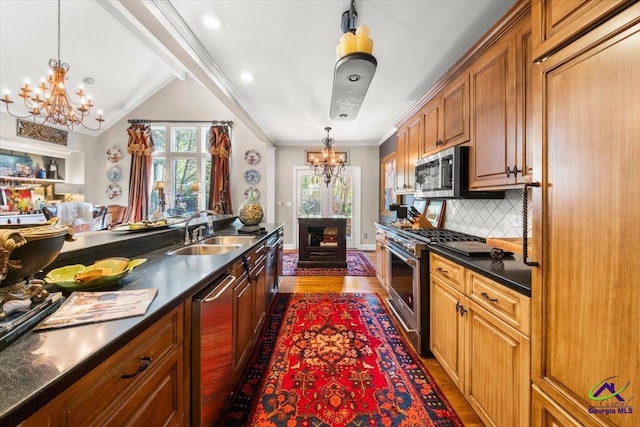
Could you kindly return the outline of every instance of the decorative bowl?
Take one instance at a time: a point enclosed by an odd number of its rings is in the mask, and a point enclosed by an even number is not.
[[[33,275],[47,266],[56,259],[62,247],[65,240],[72,239],[72,232],[68,227],[64,226],[60,227],[49,224],[46,225],[17,228],[0,228],[0,232],[6,237],[16,232],[27,242],[9,251],[8,266],[5,277],[1,281],[0,286],[4,287],[21,281]],[[10,238],[3,238],[3,243],[7,244]]]
[[[88,272],[95,268],[96,264],[115,259],[122,260],[126,258],[108,258],[110,259],[101,260],[90,266],[85,266],[80,264],[64,266],[50,271],[44,279],[47,284],[53,285],[71,291],[87,291],[96,290],[115,285],[123,278],[129,274],[136,266],[140,265],[146,261],[144,258],[129,260],[126,266],[122,271],[106,274],[97,275],[94,279],[86,281],[81,281],[76,279],[77,274]]]

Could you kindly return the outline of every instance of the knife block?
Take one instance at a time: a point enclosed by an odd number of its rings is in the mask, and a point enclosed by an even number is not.
[[[415,219],[412,228],[415,229],[434,229],[433,225],[431,223],[426,217],[424,213],[422,213],[419,217]]]

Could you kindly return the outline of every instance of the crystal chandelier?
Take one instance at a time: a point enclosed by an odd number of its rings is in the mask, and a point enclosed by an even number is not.
[[[329,133],[332,127],[325,127],[325,131],[327,132],[327,136],[321,140],[324,145],[322,149],[321,156],[318,160],[314,158],[310,166],[316,176],[322,176],[327,188],[333,177],[338,177],[344,169],[347,163],[342,158],[338,158],[332,146],[334,142],[334,138],[330,138]]]
[[[98,128],[90,128],[82,122],[89,115],[93,106],[90,96],[84,93],[82,86],[75,94],[80,98],[79,103],[73,102],[68,95],[65,86],[69,65],[60,61],[61,26],[60,0],[58,0],[58,53],[57,60],[53,58],[49,60],[50,74],[48,80],[42,79],[41,84],[36,88],[31,88],[26,81],[21,88],[19,94],[30,114],[23,116],[13,114],[9,109],[9,104],[13,103],[6,91],[4,97],[0,100],[6,104],[7,113],[18,118],[33,118],[34,122],[42,124],[46,123],[65,126],[72,131],[75,125],[80,125],[90,130],[99,130],[103,121],[101,111],[97,115]]]

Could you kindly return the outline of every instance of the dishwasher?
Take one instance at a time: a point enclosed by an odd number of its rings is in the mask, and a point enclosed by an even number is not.
[[[233,286],[237,278],[229,274],[224,274],[219,277],[209,286],[194,297],[192,307],[192,419],[194,426],[212,426],[222,413],[233,390],[234,373],[233,368]]]

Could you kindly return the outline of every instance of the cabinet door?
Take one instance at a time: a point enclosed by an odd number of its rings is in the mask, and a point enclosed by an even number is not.
[[[142,382],[131,395],[127,396],[126,404],[121,406],[103,425],[116,427],[123,426],[178,426],[183,425],[184,419],[183,404],[184,400],[182,368],[182,351],[174,353],[157,367],[157,371]]]
[[[415,165],[417,160],[421,157],[422,145],[422,122],[420,114],[416,114],[414,118],[412,118],[408,128],[408,147],[407,160],[406,187],[411,193],[415,190]]]
[[[556,50],[584,32],[600,20],[633,2],[632,0],[532,0],[534,47],[534,58],[537,59]]]
[[[591,407],[605,405],[617,406],[640,393],[638,325],[640,321],[640,289],[637,279],[640,268],[640,221],[640,182],[637,171],[637,162],[640,157],[640,121],[637,116],[640,111],[640,2],[541,63],[534,81],[534,95],[542,97],[535,102],[537,128],[542,134],[533,139],[540,142],[541,190],[533,190],[534,206],[534,253],[542,265],[533,275],[534,328],[533,333],[533,381],[543,391],[585,425],[601,425],[640,426],[640,411],[626,412],[622,410],[609,415],[589,413]],[[589,391],[600,384],[618,394],[605,402],[590,398]]]
[[[421,153],[421,157],[424,157],[439,150],[442,143],[440,125],[441,121],[440,98],[439,96],[429,101],[421,110],[420,113],[422,117],[423,133],[423,137]]]
[[[466,316],[468,322],[465,367],[465,397],[487,425],[502,426],[529,426],[530,366],[530,347],[528,338],[484,310],[478,304],[468,301],[465,305],[469,310]]]
[[[531,25],[527,15],[525,25],[521,25],[516,31],[516,68],[517,72],[516,81],[517,113],[517,140],[515,164],[515,177],[517,183],[531,182],[532,169],[533,163],[533,154],[532,150],[533,144],[532,130],[533,124],[532,79],[531,74],[533,66],[532,61],[532,44]]]
[[[431,292],[430,347],[434,355],[460,390],[464,390],[464,380],[463,371],[464,353],[463,349],[464,339],[464,319],[459,313],[459,309],[462,303],[462,294],[451,287],[438,277],[432,274],[430,284]]]
[[[581,427],[585,425],[577,421],[555,402],[550,399],[535,386],[532,386],[532,400],[531,425],[542,427]]]
[[[253,337],[253,328],[252,324],[253,310],[253,302],[251,281],[245,273],[239,281],[235,288],[233,293],[234,305],[234,371],[237,379],[244,365],[245,360],[248,356]]]
[[[376,259],[375,257],[376,263],[375,267],[376,269],[376,274],[379,280],[382,282],[383,286],[386,285],[383,281],[384,279],[384,270],[385,258],[384,243],[376,239]]]
[[[515,39],[511,33],[508,33],[471,65],[471,95],[472,111],[474,115],[472,130],[473,145],[471,149],[470,161],[471,179],[470,188],[476,188],[498,186],[515,183],[515,178],[506,176],[506,168],[515,165],[516,129],[516,46]]]
[[[451,146],[460,144],[469,141],[470,135],[469,90],[469,73],[465,72],[446,86],[442,93],[441,98],[442,117],[441,134],[442,139],[441,146]]]
[[[253,280],[253,305],[252,328],[254,336],[259,333],[260,327],[265,314],[267,289],[266,272],[266,258],[262,257],[258,262],[255,269],[251,273],[251,280]]]
[[[408,127],[402,127],[398,132],[396,138],[396,157],[397,161],[396,186],[396,192],[401,193],[407,191],[407,175],[409,171],[407,170],[408,158]]]

